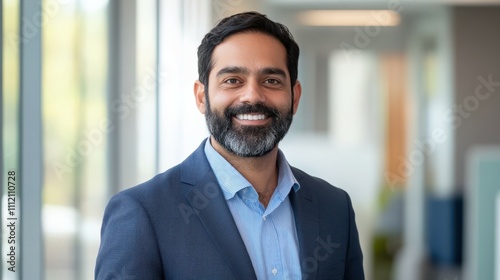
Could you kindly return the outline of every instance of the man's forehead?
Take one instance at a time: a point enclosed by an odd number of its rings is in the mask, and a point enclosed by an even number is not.
[[[234,53],[238,53],[238,55],[244,55],[242,52],[246,52],[245,54],[249,52],[256,53],[272,55],[281,54],[286,61],[286,48],[278,39],[268,34],[257,32],[243,32],[230,35],[214,48],[212,55],[213,60],[214,56],[225,55],[229,52]]]
[[[211,57],[212,71],[218,72],[224,69],[224,73],[228,69],[236,70],[244,75],[252,72],[269,72],[269,69],[280,69],[286,73],[288,72],[286,54],[286,49],[279,40],[270,35],[259,32],[247,32],[234,34],[226,38],[222,43],[215,47]]]

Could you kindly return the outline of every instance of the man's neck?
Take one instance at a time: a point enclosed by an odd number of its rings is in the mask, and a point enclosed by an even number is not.
[[[260,157],[241,157],[233,153],[229,152],[223,147],[212,137],[210,137],[211,143],[214,149],[236,169],[246,179],[250,182],[259,195],[259,200],[266,208],[273,194],[278,182],[278,170],[277,163],[278,147],[275,147],[272,151],[265,155]]]

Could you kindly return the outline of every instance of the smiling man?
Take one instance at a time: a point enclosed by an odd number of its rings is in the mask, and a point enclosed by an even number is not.
[[[248,12],[225,18],[205,36],[198,50],[199,80],[195,82],[194,91],[197,107],[205,116],[210,135],[191,156],[177,166],[140,185],[115,195],[107,205],[102,228],[102,238],[96,268],[96,279],[113,279],[119,275],[141,279],[364,279],[361,251],[351,202],[346,192],[290,166],[278,145],[288,131],[298,107],[302,89],[297,77],[299,48],[286,27],[256,12]]]

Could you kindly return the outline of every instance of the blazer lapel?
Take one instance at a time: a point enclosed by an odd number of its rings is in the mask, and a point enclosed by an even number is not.
[[[314,260],[315,253],[314,251],[318,244],[316,239],[319,237],[319,232],[318,209],[308,188],[301,183],[301,173],[292,167],[292,170],[295,177],[301,186],[301,188],[296,192],[292,190],[289,195],[294,214],[295,221],[299,244],[300,250],[300,258],[302,274],[307,275],[309,279],[317,279],[318,270],[317,268],[318,262]]]
[[[248,253],[224,197],[216,178],[206,158],[204,151],[205,140],[195,152],[187,159],[182,164],[182,168],[181,181],[188,185],[186,189],[185,196],[193,208],[197,210],[197,215],[209,236],[213,241],[220,252],[224,256],[236,279],[257,279]]]

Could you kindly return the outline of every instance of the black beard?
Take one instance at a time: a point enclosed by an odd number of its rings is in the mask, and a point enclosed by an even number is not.
[[[225,110],[223,116],[216,112],[212,111],[209,103],[207,103],[206,120],[209,131],[216,141],[228,151],[242,157],[261,157],[271,152],[284,137],[289,129],[293,119],[293,115],[291,111],[283,114],[276,109],[261,104],[249,105],[244,105],[237,107],[230,107]],[[263,126],[233,125],[233,117],[239,114],[252,114],[263,114],[267,117],[272,118],[271,123]]]

